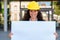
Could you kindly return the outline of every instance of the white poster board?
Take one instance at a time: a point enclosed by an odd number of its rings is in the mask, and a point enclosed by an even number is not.
[[[55,40],[55,37],[54,32],[56,32],[56,28],[55,24],[57,24],[53,21],[13,21],[12,24],[11,31],[13,34],[11,40]]]

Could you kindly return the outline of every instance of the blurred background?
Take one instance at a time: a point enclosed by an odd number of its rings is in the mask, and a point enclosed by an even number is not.
[[[1,36],[0,40],[4,40],[3,37],[4,35],[5,40],[10,40],[10,37],[9,39],[8,35],[11,30],[11,21],[21,21],[21,20],[26,12],[27,8],[27,4],[31,1],[26,1],[12,0],[7,0],[3,1],[5,0],[0,0],[0,38]],[[56,29],[59,36],[60,34],[60,1],[59,0],[57,1],[37,1],[41,8],[40,10],[43,16],[43,19],[46,21],[56,21]],[[59,40],[60,40],[60,36],[56,39]]]

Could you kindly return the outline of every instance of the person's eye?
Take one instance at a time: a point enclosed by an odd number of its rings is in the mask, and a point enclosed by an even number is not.
[[[37,10],[33,11],[36,12],[36,11]]]
[[[29,11],[32,12],[32,10]]]

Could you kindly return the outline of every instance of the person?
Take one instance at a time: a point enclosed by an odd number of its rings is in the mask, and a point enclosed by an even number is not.
[[[40,11],[40,6],[38,5],[39,4],[34,1],[32,1],[32,3],[31,1],[27,7],[27,13],[25,13],[23,20],[24,21],[43,21],[43,19],[42,15]]]
[[[42,15],[40,11],[40,7],[36,1],[33,1],[29,3],[27,7],[28,11],[27,9],[27,13],[25,13],[24,18],[21,20],[26,21],[44,21]],[[54,35],[57,37],[57,33],[55,31]],[[9,36],[10,38],[12,34],[13,36],[13,33],[10,33]]]

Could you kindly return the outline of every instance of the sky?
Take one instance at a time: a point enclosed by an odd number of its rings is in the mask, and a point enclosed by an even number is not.
[[[50,6],[51,2],[47,1],[49,2],[39,2],[39,4],[45,3],[47,6]]]

